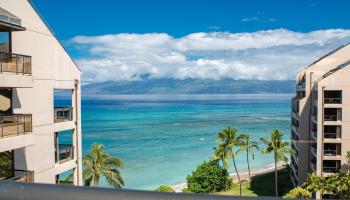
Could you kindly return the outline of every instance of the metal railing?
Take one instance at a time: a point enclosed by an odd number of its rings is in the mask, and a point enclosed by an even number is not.
[[[335,149],[324,149],[324,156],[335,156],[339,155],[337,150]]]
[[[323,167],[323,172],[326,173],[336,173],[340,171],[340,167]]]
[[[11,176],[9,177],[0,178],[0,180],[14,181],[23,182],[33,182],[34,180],[34,173],[33,171],[19,170],[13,170]]]
[[[44,200],[48,199],[53,200],[76,200],[80,199],[89,200],[156,200],[216,200],[254,199],[256,200],[267,199],[281,199],[283,198],[267,197],[241,197],[235,196],[213,195],[200,194],[180,193],[169,193],[161,192],[143,191],[120,189],[115,189],[83,187],[78,187],[62,185],[36,184],[31,183],[3,182],[0,181],[0,199],[23,200]]]
[[[72,160],[74,157],[74,149],[73,145],[65,144],[59,144],[58,147],[58,151],[56,157],[57,155],[56,161],[60,163],[67,162],[65,161]]]
[[[31,75],[32,73],[31,61],[31,57],[29,56],[17,54],[12,53],[0,52],[0,73],[8,73],[24,75]]]
[[[11,137],[28,134],[28,133],[32,132],[32,115],[19,115],[16,114],[12,115],[0,115],[0,139],[3,138]]]
[[[334,139],[342,137],[341,136],[341,134],[339,133],[324,133],[324,137],[330,139]]]
[[[342,98],[324,98],[324,103],[327,104],[341,104],[342,102]]]
[[[324,120],[327,121],[336,121],[340,120],[340,116],[339,118],[338,115],[324,115]]]
[[[55,107],[54,110],[54,121],[55,123],[68,121],[72,121],[73,117],[72,119],[72,107]]]

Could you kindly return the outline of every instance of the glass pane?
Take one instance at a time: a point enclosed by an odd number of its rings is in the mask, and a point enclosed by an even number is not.
[[[0,52],[9,52],[9,33],[7,32],[0,32]]]

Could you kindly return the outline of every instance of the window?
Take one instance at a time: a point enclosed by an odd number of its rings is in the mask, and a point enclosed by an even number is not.
[[[10,35],[9,37],[10,33],[8,32],[0,32],[0,52],[10,52]]]

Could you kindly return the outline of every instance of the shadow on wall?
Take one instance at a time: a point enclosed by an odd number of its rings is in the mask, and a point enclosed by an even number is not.
[[[19,99],[17,89],[15,88],[13,88],[12,93],[12,108],[15,109],[20,109],[22,107]]]

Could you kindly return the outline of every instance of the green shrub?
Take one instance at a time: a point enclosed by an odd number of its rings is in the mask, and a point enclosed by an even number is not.
[[[198,166],[196,170],[192,172],[192,174],[187,176],[187,190],[191,192],[198,193],[209,193],[218,192],[227,189],[231,188],[232,184],[232,180],[229,178],[229,174],[226,169],[224,169],[221,165],[220,167],[219,161],[210,161],[208,162],[204,161],[203,163]]]
[[[161,186],[154,191],[161,192],[175,192],[175,190],[169,186],[165,185],[163,185]]]
[[[297,187],[291,190],[284,196],[283,197],[283,198],[290,199],[301,199],[299,198],[305,199],[312,198],[312,194],[307,190],[300,187]]]

